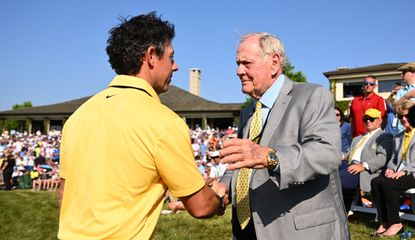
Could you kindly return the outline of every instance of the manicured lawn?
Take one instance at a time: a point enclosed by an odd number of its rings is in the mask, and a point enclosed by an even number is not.
[[[58,228],[58,218],[56,192],[33,192],[29,190],[15,190],[13,191],[0,191],[0,239],[38,240],[52,239],[56,239]],[[186,212],[182,212],[175,214],[165,215],[161,215],[156,228],[156,239],[167,239],[171,240],[175,239],[179,240],[212,239],[218,240],[223,239],[231,239],[230,210],[229,208],[225,216],[202,220],[194,219]],[[350,223],[351,234],[353,240],[365,239],[371,239],[370,233],[374,231],[378,224],[374,220],[374,215],[359,213],[356,220]],[[404,222],[406,229],[414,230],[415,226],[413,222]],[[395,237],[390,239],[399,239],[399,237]]]

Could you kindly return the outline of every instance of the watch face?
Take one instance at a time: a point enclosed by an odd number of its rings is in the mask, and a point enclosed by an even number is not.
[[[270,150],[268,154],[268,161],[267,166],[268,164],[267,168],[272,169],[276,168],[275,167],[278,163],[278,158],[275,151],[274,150]]]
[[[273,160],[277,160],[277,157],[275,152],[274,151],[270,151],[268,154],[269,158]]]

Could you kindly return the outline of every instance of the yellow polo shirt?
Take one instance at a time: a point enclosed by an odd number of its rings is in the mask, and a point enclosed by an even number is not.
[[[109,87],[91,98],[85,103],[69,118],[64,127],[62,137],[60,174],[65,180],[65,188],[60,217],[58,239],[151,239],[163,202],[163,197],[167,188],[177,197],[191,195],[202,188],[205,183],[196,166],[190,141],[189,129],[182,119],[167,107],[161,104],[158,96],[147,82],[135,77],[121,75],[114,78]]]

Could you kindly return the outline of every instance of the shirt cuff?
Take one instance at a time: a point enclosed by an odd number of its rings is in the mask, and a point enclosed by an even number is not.
[[[365,169],[369,171],[370,170],[369,165],[365,162],[362,163],[362,164]]]

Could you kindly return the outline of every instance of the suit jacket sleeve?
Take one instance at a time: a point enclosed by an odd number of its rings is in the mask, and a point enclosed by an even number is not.
[[[379,169],[383,168],[391,157],[393,150],[393,140],[392,135],[387,133],[383,133],[376,138],[376,144],[377,146],[375,155],[371,155],[372,157],[368,159],[364,159],[364,160],[369,166],[369,172],[373,173],[378,171]]]
[[[289,145],[277,145],[276,148],[279,159],[280,189],[288,188],[292,184],[296,184],[311,180],[322,175],[327,175],[337,170],[341,162],[341,143],[340,129],[335,118],[332,93],[322,87],[308,88],[306,87],[292,94],[297,94],[306,93],[312,91],[307,98],[303,109],[297,116],[301,118],[299,126],[292,126],[292,129],[298,129],[298,139]],[[290,109],[286,111],[296,111],[296,109]],[[295,97],[290,101],[295,101]]]

